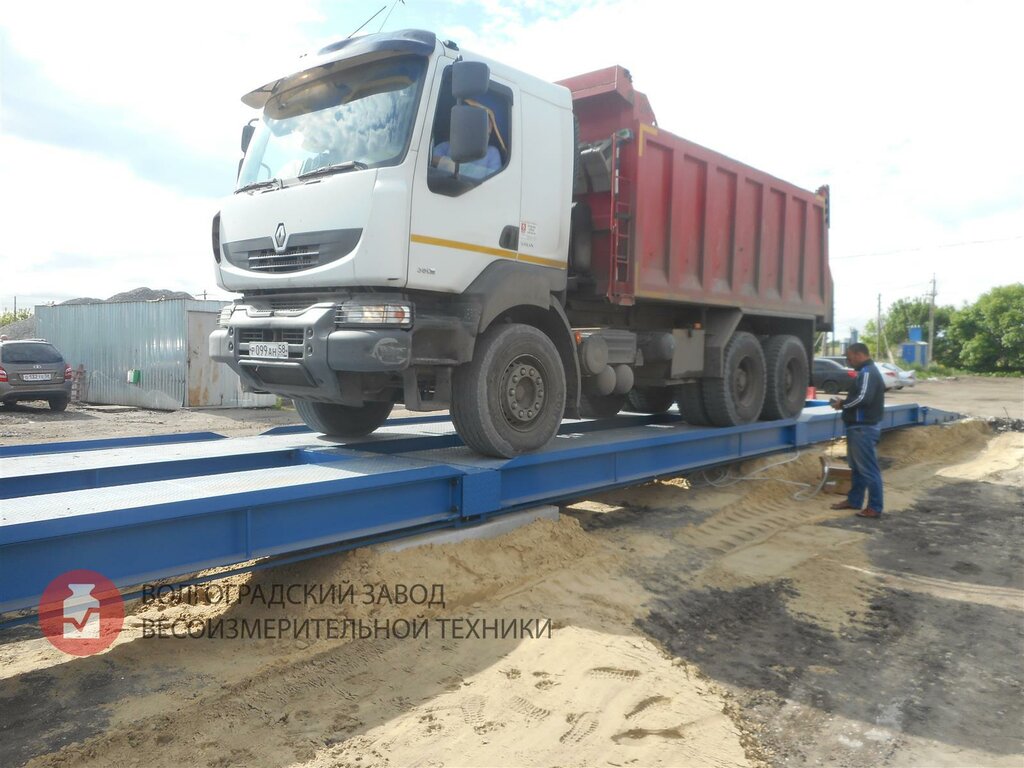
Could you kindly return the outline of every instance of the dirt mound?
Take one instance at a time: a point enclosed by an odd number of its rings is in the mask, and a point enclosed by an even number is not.
[[[540,520],[495,539],[470,540],[452,544],[422,546],[393,552],[384,547],[372,547],[261,571],[223,581],[222,585],[247,583],[252,590],[259,588],[269,596],[275,584],[297,584],[328,588],[332,585],[355,585],[357,598],[354,603],[341,606],[346,618],[407,618],[437,611],[427,611],[422,604],[408,602],[401,606],[389,603],[364,604],[362,586],[426,585],[443,584],[447,611],[470,606],[542,574],[562,568],[593,552],[595,545],[574,518],[563,516],[556,521]],[[203,604],[204,592],[199,589],[199,603],[181,607],[179,618],[205,618],[223,612],[222,605]],[[257,603],[231,607],[226,614],[236,618],[252,618],[275,612]],[[323,614],[324,606],[314,604],[288,606],[296,619]],[[155,615],[156,608],[146,613]]]
[[[193,300],[193,296],[185,292],[162,289],[151,289],[144,287],[134,289],[116,294],[106,300],[106,303],[140,301],[169,300],[183,299],[186,300]]]
[[[5,326],[0,327],[0,335],[6,335],[10,340],[37,338],[38,334],[38,326],[35,316],[16,321]]]
[[[60,303],[60,305],[72,305],[142,301],[171,300],[183,299],[188,300],[194,300],[193,296],[185,292],[162,289],[150,289],[146,287],[140,287],[131,290],[115,294],[107,299],[100,299],[88,297],[73,298]]]
[[[91,297],[77,297],[59,303],[58,306],[71,305],[82,305],[89,304],[104,303],[105,300]]]
[[[940,462],[946,464],[969,455],[975,454],[982,450],[991,436],[990,428],[984,420],[969,419],[923,429],[904,429],[885,434],[879,445],[879,456],[892,460],[892,468],[898,468],[910,465]]]
[[[748,765],[738,734],[718,688],[681,660],[674,661],[632,624],[644,595],[634,581],[609,577],[623,560],[614,546],[583,531],[578,521],[563,515],[558,521],[543,520],[493,539],[393,550],[380,547],[270,570],[251,578],[268,592],[273,584],[444,583],[446,606],[288,606],[285,614],[294,622],[319,615],[383,619],[411,614],[467,620],[550,619],[553,632],[543,637],[443,637],[434,627],[418,641],[386,638],[315,642],[120,642],[97,662],[133,671],[132,689],[139,694],[124,698],[119,689],[126,684],[104,674],[92,700],[107,707],[105,721],[80,730],[70,740],[63,731],[45,740],[46,751],[28,765]],[[96,664],[63,665],[46,672],[26,698],[51,693],[89,678]],[[168,607],[163,618],[181,618],[180,608],[202,610],[202,606]],[[44,752],[32,741],[25,756]],[[248,610],[231,610],[227,615],[252,617]],[[183,669],[168,681],[167,668]],[[281,608],[270,608],[266,614],[281,617]]]

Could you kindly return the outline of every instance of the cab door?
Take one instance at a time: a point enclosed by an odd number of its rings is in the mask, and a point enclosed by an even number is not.
[[[445,152],[449,132],[451,107],[455,104],[451,89],[451,63],[437,69],[427,124],[421,137],[414,180],[407,288],[454,293],[462,292],[491,262],[500,259],[516,259],[520,224],[521,175],[519,115],[519,95],[516,85],[492,74],[489,92],[474,104],[487,109],[491,128],[489,157],[477,163],[460,166],[457,175]]]

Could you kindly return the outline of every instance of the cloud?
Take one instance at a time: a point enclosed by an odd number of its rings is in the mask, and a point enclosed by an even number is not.
[[[85,152],[54,147],[13,137],[0,137],[0,177],[10,182],[0,186],[0,208],[4,213],[4,237],[0,245],[4,305],[11,301],[8,292],[30,297],[37,302],[83,296],[104,298],[121,291],[141,286],[196,292],[216,291],[209,226],[218,205],[215,199],[188,197],[136,175],[128,166]]]
[[[239,101],[242,94],[284,71],[299,69],[298,57],[315,37],[309,30],[325,18],[313,1],[299,0],[285,4],[264,0],[201,3],[194,0],[162,5],[111,0],[99,5],[61,0],[45,3],[6,3],[0,25],[14,56],[36,67],[38,77],[92,110],[96,115],[122,117],[151,138],[156,147],[169,135],[193,152],[237,158],[239,127],[251,114]],[[9,76],[3,86],[12,94],[25,86]]]

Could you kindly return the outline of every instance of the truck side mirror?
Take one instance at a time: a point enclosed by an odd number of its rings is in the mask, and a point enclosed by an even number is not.
[[[244,154],[247,150],[255,131],[254,120],[243,126],[241,137],[241,150]]]
[[[451,159],[456,163],[470,162],[484,158],[487,154],[490,129],[490,124],[487,111],[483,108],[466,105],[452,106],[449,142]]]
[[[458,61],[452,66],[452,91],[454,98],[460,100],[469,98],[476,99],[482,98],[486,94],[489,87],[490,74],[488,65],[482,62]]]

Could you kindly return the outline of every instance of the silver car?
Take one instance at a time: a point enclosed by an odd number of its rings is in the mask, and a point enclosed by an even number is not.
[[[65,411],[70,399],[72,383],[72,370],[56,347],[42,339],[10,340],[0,342],[0,403],[5,405],[19,401],[47,400],[52,411]]]
[[[878,363],[884,372],[895,373],[897,377],[896,389],[901,389],[905,387],[914,387],[916,384],[916,372],[911,370],[909,371],[902,369],[895,365],[888,363]]]

